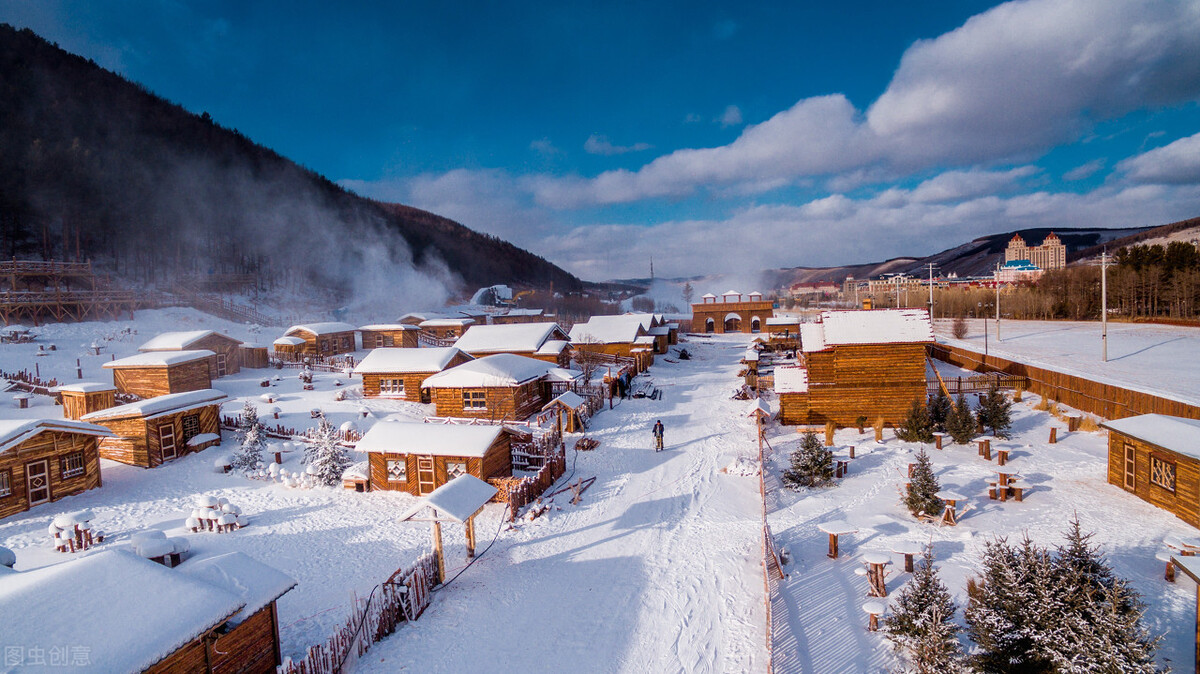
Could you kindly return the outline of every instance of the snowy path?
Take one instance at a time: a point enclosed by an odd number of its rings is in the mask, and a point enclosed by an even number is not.
[[[559,496],[560,509],[500,536],[492,550],[436,597],[424,617],[373,648],[359,664],[373,671],[495,671],[497,665],[524,670],[699,672],[762,671],[766,665],[756,486],[751,478],[722,474],[720,469],[751,450],[749,421],[741,418],[744,404],[729,400],[744,343],[688,344],[697,357],[674,365],[660,361],[651,372],[665,393],[663,400],[628,400],[596,416],[589,435],[602,441],[598,450],[578,455],[575,476],[599,478],[578,507]],[[665,452],[653,453],[650,426],[660,418],[667,428]],[[490,506],[479,528],[482,545],[496,528],[499,508]],[[450,566],[462,559],[461,547],[447,550]],[[461,534],[450,527],[448,541]]]

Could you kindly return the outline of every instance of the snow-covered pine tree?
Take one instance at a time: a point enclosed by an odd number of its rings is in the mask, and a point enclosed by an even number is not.
[[[923,514],[933,517],[938,516],[941,512],[943,505],[942,501],[935,495],[941,490],[938,478],[934,472],[927,452],[922,447],[917,454],[908,492],[904,498],[905,505],[913,516],[919,516]]]
[[[947,430],[956,444],[965,445],[976,435],[976,422],[969,403],[964,394],[959,393],[954,406],[954,410],[947,423]]]
[[[913,400],[905,419],[896,429],[896,437],[903,441],[928,443],[933,441],[932,424],[927,411],[919,398]]]
[[[352,463],[347,449],[340,444],[340,434],[322,413],[310,444],[306,449],[306,461],[314,470],[313,475],[317,482],[329,486],[337,485],[341,480],[343,473]]]
[[[957,671],[961,662],[961,648],[956,637],[960,628],[952,621],[956,607],[946,586],[941,582],[933,562],[932,546],[927,546],[922,559],[915,571],[912,580],[903,587],[892,606],[892,613],[885,619],[884,630],[895,646],[911,664],[910,671],[926,674],[936,674]]]
[[[247,471],[257,469],[262,459],[262,453],[266,444],[265,430],[263,425],[259,420],[256,405],[248,400],[244,406],[238,421],[237,432],[241,447],[233,454],[232,464],[234,468]]]
[[[804,434],[799,448],[791,454],[791,468],[783,473],[783,482],[793,488],[823,486],[831,482],[834,476],[833,457],[832,452],[824,447],[821,441],[814,432],[809,431]]]
[[[947,425],[953,413],[953,402],[942,387],[939,385],[936,393],[930,396],[927,405],[928,415],[932,426],[932,430],[936,432],[948,432]]]
[[[977,415],[977,420],[980,425],[990,429],[992,435],[999,438],[1008,438],[1011,425],[1011,403],[1006,394],[1000,391],[997,383],[993,382],[988,391],[980,396],[980,405]]]
[[[1015,674],[1027,672],[1031,674],[1052,673],[1057,671],[1045,656],[1044,647],[1045,626],[1053,624],[1054,609],[1053,569],[1049,553],[1035,546],[1026,536],[1019,548],[1013,548],[1003,538],[985,543],[983,577],[968,587],[968,604],[965,613],[968,635],[978,647],[968,660],[975,671],[1000,674]],[[1061,624],[1053,628],[1061,630]]]

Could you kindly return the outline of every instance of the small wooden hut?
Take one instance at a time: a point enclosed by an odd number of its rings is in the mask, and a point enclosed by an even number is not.
[[[31,507],[102,486],[97,443],[99,438],[110,436],[111,432],[102,426],[70,420],[0,420],[0,519],[27,510]]]
[[[422,385],[430,389],[437,416],[474,417],[495,420],[523,420],[537,413],[549,399],[549,385],[544,379],[554,371],[562,371],[551,363],[512,354],[496,354],[468,362],[427,378]]]
[[[319,322],[292,326],[284,333],[284,337],[292,337],[304,340],[304,344],[293,344],[292,353],[305,356],[328,357],[357,350],[356,335],[357,328],[349,324],[341,322]],[[279,343],[277,339],[275,350],[279,351]]]
[[[190,391],[211,389],[215,358],[215,354],[208,350],[189,350],[141,353],[102,364],[103,368],[112,370],[114,383],[119,393],[132,394],[147,398]]]
[[[99,450],[101,457],[123,463],[145,467],[154,467],[187,453],[196,452],[220,443],[220,405],[229,399],[222,391],[207,389],[157,397],[86,414],[80,420],[108,427],[114,436],[101,439]]]
[[[209,560],[187,561],[177,568],[169,568],[124,549],[111,549],[52,565],[6,574],[0,586],[0,612],[25,618],[7,623],[5,638],[24,644],[87,644],[82,665],[101,672],[272,672],[281,663],[275,601],[296,583],[286,576],[239,553],[229,553]],[[59,602],[46,600],[62,593],[65,588],[77,590],[87,597],[88,609],[65,611]],[[49,647],[43,656],[50,663]]]
[[[456,339],[460,337],[472,326],[476,323],[475,319],[462,317],[464,318],[447,317],[430,319],[420,322],[419,327],[439,339]]]
[[[569,354],[566,348],[568,336],[555,322],[491,325],[473,325],[456,341],[455,346],[465,352],[477,358],[493,354],[506,353],[524,356],[550,362],[562,367],[569,366]]]
[[[572,347],[579,351],[586,351],[626,357],[632,357],[632,350],[645,348],[644,342],[639,346],[637,339],[649,336],[648,314],[626,314],[607,316],[593,316],[587,322],[574,324],[569,334]]]
[[[1194,527],[1200,527],[1200,420],[1156,414],[1145,414],[1116,420],[1102,422],[1101,426],[1109,430],[1108,481],[1142,499],[1170,512]]]
[[[239,348],[239,358],[241,367],[252,369],[263,369],[270,367],[269,351],[269,347],[259,344],[255,344],[243,343]]]
[[[469,474],[483,480],[512,476],[510,433],[500,425],[466,425],[418,423],[395,417],[390,417],[375,424],[356,444],[356,450],[369,454],[370,490],[404,491],[417,496],[428,494],[459,475]]]
[[[139,347],[139,351],[144,353],[157,352],[176,352],[200,350],[208,350],[215,354],[211,376],[215,378],[238,373],[241,367],[240,351],[241,341],[211,330],[198,330],[200,331],[171,332],[160,334]]]
[[[415,325],[396,323],[390,324],[373,324],[361,326],[359,330],[361,337],[363,349],[372,349],[396,347],[403,348],[415,348],[419,346],[418,339],[419,327]]]
[[[572,433],[581,431],[584,427],[584,412],[586,408],[586,401],[583,397],[572,391],[565,391],[544,406],[541,411],[556,411],[559,431]]]
[[[87,413],[110,408],[115,406],[115,394],[117,389],[114,385],[92,382],[80,382],[78,383],[58,386],[52,391],[58,394],[64,409],[64,415],[66,419],[78,420]]]
[[[380,348],[372,350],[354,369],[354,373],[363,376],[363,396],[370,398],[392,398],[426,403],[430,402],[429,391],[422,387],[424,381],[432,375],[473,360],[471,356],[454,347],[412,349],[406,348]]]

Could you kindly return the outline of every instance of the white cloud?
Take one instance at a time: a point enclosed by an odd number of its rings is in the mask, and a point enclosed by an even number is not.
[[[1015,188],[1018,180],[1032,175],[1039,170],[1033,166],[1023,166],[1006,171],[971,170],[967,171],[948,171],[923,182],[912,191],[912,199],[917,202],[932,203],[953,202]]]
[[[722,127],[727,127],[741,125],[743,122],[743,116],[739,106],[729,104],[717,120]]]
[[[1064,180],[1071,181],[1077,181],[1087,179],[1105,167],[1107,163],[1105,159],[1095,159],[1065,172],[1062,176]]]
[[[1116,168],[1125,172],[1131,180],[1142,183],[1173,184],[1200,184],[1200,133],[1192,136],[1177,140],[1165,146],[1151,150],[1120,162]]]
[[[605,135],[593,134],[585,141],[584,150],[590,154],[605,155],[617,155],[632,152],[638,152],[651,149],[653,146],[644,142],[639,142],[627,146],[613,145]]]
[[[533,140],[530,144],[530,148],[541,155],[549,157],[563,154],[562,150],[555,146],[549,138],[545,137]]]

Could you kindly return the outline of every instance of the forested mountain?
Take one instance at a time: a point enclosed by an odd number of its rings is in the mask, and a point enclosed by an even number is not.
[[[92,260],[101,269],[142,285],[169,285],[189,275],[220,273],[256,274],[263,285],[287,284],[300,293],[306,289],[344,297],[370,288],[424,292],[434,285],[451,293],[499,283],[570,290],[580,287],[579,279],[543,259],[503,241],[418,209],[375,202],[358,196],[203,115],[195,115],[84,58],[66,52],[31,32],[0,24],[0,258]]]

